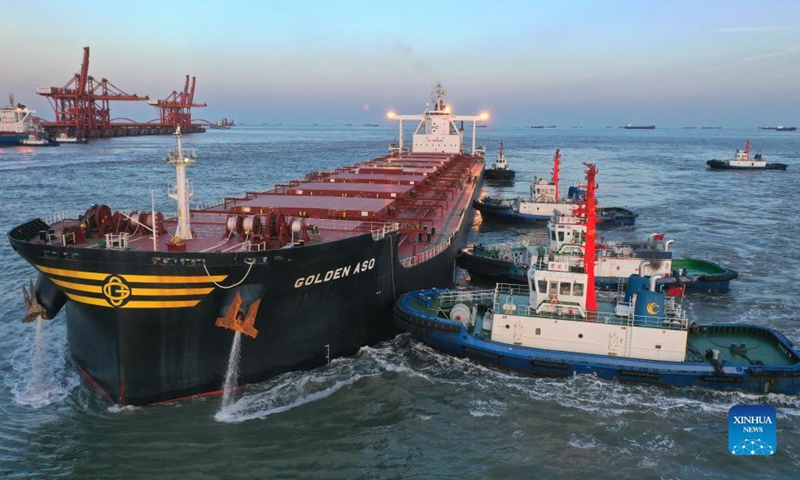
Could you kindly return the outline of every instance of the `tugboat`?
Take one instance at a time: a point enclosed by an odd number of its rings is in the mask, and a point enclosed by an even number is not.
[[[46,137],[42,137],[42,134],[33,132],[28,135],[28,138],[19,141],[19,144],[23,146],[44,147],[55,146],[59,146],[59,144],[51,139]]]
[[[585,192],[576,186],[569,187],[567,197],[559,199],[558,186],[560,160],[561,160],[560,150],[556,150],[553,160],[553,171],[551,180],[535,176],[530,188],[530,196],[526,198],[500,199],[489,197],[485,197],[475,201],[473,205],[476,210],[480,211],[483,219],[492,221],[515,224],[545,225],[557,209],[565,210],[576,201],[580,200]],[[599,224],[604,228],[633,226],[638,215],[627,209],[620,207],[607,207],[598,209]]]
[[[781,163],[767,163],[760,153],[755,154],[753,158],[750,157],[750,141],[747,139],[744,151],[736,150],[736,155],[734,159],[724,160],[719,160],[715,159],[706,161],[711,170],[781,170],[785,171],[787,168],[787,164]]]
[[[452,286],[455,260],[472,226],[472,202],[480,191],[485,163],[482,146],[466,147],[455,121],[478,122],[488,115],[457,116],[444,101],[444,90],[439,84],[434,92],[433,107],[418,115],[391,116],[401,122],[398,155],[380,157],[333,171],[315,172],[269,190],[226,199],[213,207],[192,210],[186,169],[195,163],[197,157],[183,149],[180,131],[175,132],[177,147],[166,156],[177,175],[168,193],[178,201],[177,218],[167,218],[158,211],[116,211],[99,202],[75,218],[47,221],[37,218],[11,229],[8,236],[13,249],[39,271],[36,286],[24,293],[28,307],[23,320],[51,319],[66,305],[66,331],[71,357],[78,370],[112,402],[123,406],[148,404],[221,391],[235,332],[241,332],[239,383],[258,382],[287,371],[314,368],[398,334],[391,320],[392,305],[402,293],[423,288]],[[402,139],[404,119],[420,122],[407,154]]]
[[[55,141],[60,144],[64,143],[75,144],[80,144],[87,143],[87,138],[82,138],[71,136],[67,132],[62,132],[54,138]]]
[[[15,104],[13,95],[9,95],[9,105],[4,107],[0,107],[0,147],[9,145],[15,146],[27,138],[30,132],[34,130],[35,126],[31,119],[31,115],[36,112],[21,104]]]
[[[595,263],[595,166],[587,163],[587,195],[579,213],[586,220],[586,245],[582,267],[554,261],[529,271],[527,286],[498,284],[494,290],[463,291],[423,290],[406,294],[395,304],[394,320],[397,325],[436,350],[459,357],[466,357],[491,366],[535,375],[569,377],[578,374],[592,374],[606,379],[662,385],[695,386],[717,389],[734,389],[757,393],[800,394],[800,354],[783,334],[770,328],[753,325],[719,323],[700,325],[688,322],[686,313],[678,299],[657,291],[655,285],[658,275],[647,278],[632,274],[623,296],[597,294],[594,289],[594,268],[584,268]]]
[[[484,176],[484,180],[507,181],[513,180],[515,176],[515,171],[508,168],[508,164],[504,155],[504,146],[502,141],[501,141],[496,161],[493,163],[492,168],[485,169]]]
[[[649,236],[646,242],[635,243],[631,242],[620,243],[610,242],[597,244],[597,262],[595,266],[595,289],[617,290],[625,287],[630,274],[648,275],[663,274],[656,283],[657,288],[677,294],[683,292],[724,293],[730,291],[730,281],[739,277],[738,273],[709,261],[694,259],[674,259],[670,247],[674,240],[665,240],[665,233],[657,233]],[[527,271],[532,265],[553,261],[575,265],[581,261],[584,255],[586,228],[575,215],[560,214],[557,210],[548,224],[548,245],[540,245],[527,241],[510,244],[483,245],[478,244],[462,249],[457,260],[458,266],[468,271],[473,281],[484,283],[527,283]]]

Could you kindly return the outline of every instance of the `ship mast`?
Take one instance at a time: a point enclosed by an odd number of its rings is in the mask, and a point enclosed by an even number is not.
[[[192,194],[186,175],[186,167],[190,164],[195,162],[196,156],[194,152],[187,156],[182,151],[181,135],[180,126],[178,126],[174,134],[177,144],[177,148],[169,151],[166,158],[167,162],[174,165],[176,170],[176,184],[170,188],[169,196],[178,201],[178,219],[174,242],[179,243],[193,238],[190,226],[190,207],[189,198]]]
[[[555,186],[555,200],[557,203],[559,199],[558,188],[559,178],[560,154],[560,149],[557,149],[553,160],[554,164],[553,169],[552,181]]]

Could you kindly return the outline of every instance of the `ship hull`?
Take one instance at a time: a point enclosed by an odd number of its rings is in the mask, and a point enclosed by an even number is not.
[[[0,133],[0,146],[18,146],[22,140],[28,138],[28,134],[6,133]]]
[[[769,163],[764,166],[731,166],[728,162],[720,160],[710,160],[706,162],[710,169],[715,170],[778,170],[785,171],[789,165],[780,163]]]
[[[685,292],[710,293],[726,293],[730,291],[730,281],[738,278],[738,273],[711,262],[693,259],[674,259],[673,264],[673,275],[659,278],[656,282],[658,288],[682,287]],[[498,283],[528,284],[526,268],[516,265],[512,259],[493,258],[474,254],[470,249],[463,249],[458,253],[457,266],[467,271],[474,282],[490,285]],[[617,290],[619,286],[627,284],[628,277],[595,276],[595,288],[603,290]],[[677,269],[683,269],[688,271],[677,274]]]
[[[552,217],[552,214],[528,214],[515,211],[508,201],[484,199],[473,201],[473,207],[480,212],[483,219],[500,223],[523,225],[538,225],[545,226]],[[598,208],[598,228],[609,228],[634,226],[638,214],[621,207],[609,207],[607,208]],[[573,208],[573,204],[553,204],[553,210]]]
[[[751,325],[735,325],[713,324],[697,326],[689,336],[689,342],[705,346],[702,339],[710,334],[719,335],[737,335],[754,343],[768,342],[793,360],[789,365],[758,365],[738,366],[725,363],[714,365],[711,361],[695,362],[675,362],[564,352],[491,342],[470,333],[461,323],[420,313],[411,305],[418,291],[401,297],[395,306],[394,313],[395,324],[434,349],[453,356],[464,357],[497,368],[515,371],[537,376],[570,377],[576,374],[590,374],[610,380],[682,387],[702,387],[715,389],[740,390],[760,394],[767,393],[800,394],[800,358],[789,340],[779,332],[768,328]],[[426,295],[436,295],[427,290]]]
[[[507,181],[515,179],[515,171],[506,169],[496,169],[492,168],[490,169],[486,169],[484,173],[484,180],[501,181]]]
[[[143,405],[221,391],[235,332],[216,326],[217,319],[227,316],[237,296],[242,300],[239,311],[244,318],[254,304],[256,337],[242,336],[239,376],[239,384],[258,382],[287,371],[310,369],[327,364],[331,359],[356,353],[360,347],[389,339],[399,332],[392,324],[392,304],[402,293],[431,286],[447,287],[453,285],[455,260],[472,224],[472,210],[467,208],[450,246],[434,257],[409,268],[399,262],[397,233],[375,239],[371,233],[328,243],[260,252],[218,253],[176,253],[85,249],[76,257],[72,248],[37,244],[9,233],[13,248],[37,269],[71,288],[58,288],[71,295],[66,304],[67,337],[71,356],[78,369],[114,403],[121,405]],[[158,308],[129,308],[135,301],[114,308],[103,295],[84,293],[92,288],[103,292],[112,276],[127,280],[150,279],[143,286],[162,295],[147,299],[164,304]],[[170,295],[171,290],[197,286],[172,279],[206,277],[202,286],[211,292],[187,297]],[[224,280],[214,285],[209,275]],[[199,300],[194,306],[174,306]],[[480,182],[476,182],[475,194],[480,191]],[[43,305],[50,312],[59,308]],[[134,284],[131,299],[138,294]]]

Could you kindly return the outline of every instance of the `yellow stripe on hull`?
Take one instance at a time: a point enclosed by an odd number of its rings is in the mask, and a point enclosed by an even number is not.
[[[214,287],[200,288],[167,288],[165,289],[132,287],[131,294],[135,296],[177,296],[200,295],[206,295],[212,291]],[[51,279],[57,286],[83,292],[102,294],[102,287],[95,285],[87,285],[55,279]]]
[[[220,282],[226,279],[229,275],[220,275],[210,276],[205,275],[195,276],[173,276],[151,275],[139,275],[117,274],[128,282],[135,283],[203,283]],[[54,268],[35,265],[41,272],[52,275],[77,279],[90,280],[104,280],[111,274]]]
[[[92,293],[102,294],[102,287],[98,285],[88,285],[71,282],[55,279],[51,279],[56,285],[62,287],[67,288],[73,290],[85,292]]]
[[[138,301],[132,300],[117,308],[159,309],[160,308],[188,308],[196,306],[201,300],[169,301]],[[74,301],[86,304],[110,308],[114,308],[104,299],[73,294],[65,292],[68,298]]]
[[[209,293],[213,290],[213,287],[203,288],[168,288],[164,289],[150,288],[144,288],[132,287],[132,295],[137,296],[160,296],[183,295],[205,295]]]

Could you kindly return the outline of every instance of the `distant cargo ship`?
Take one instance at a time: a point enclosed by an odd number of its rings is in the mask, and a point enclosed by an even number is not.
[[[759,129],[764,130],[786,131],[797,131],[797,127],[786,127],[782,125],[778,125],[777,127],[763,126],[759,127]]]
[[[642,129],[651,130],[656,128],[655,125],[646,125],[648,126],[638,125],[627,124],[622,128],[627,129]]]
[[[28,108],[24,105],[20,104],[15,104],[13,95],[9,95],[9,105],[4,107],[0,107],[0,146],[7,145],[19,145],[21,141],[27,139],[29,134],[35,130],[35,126],[30,117],[35,111]]]

